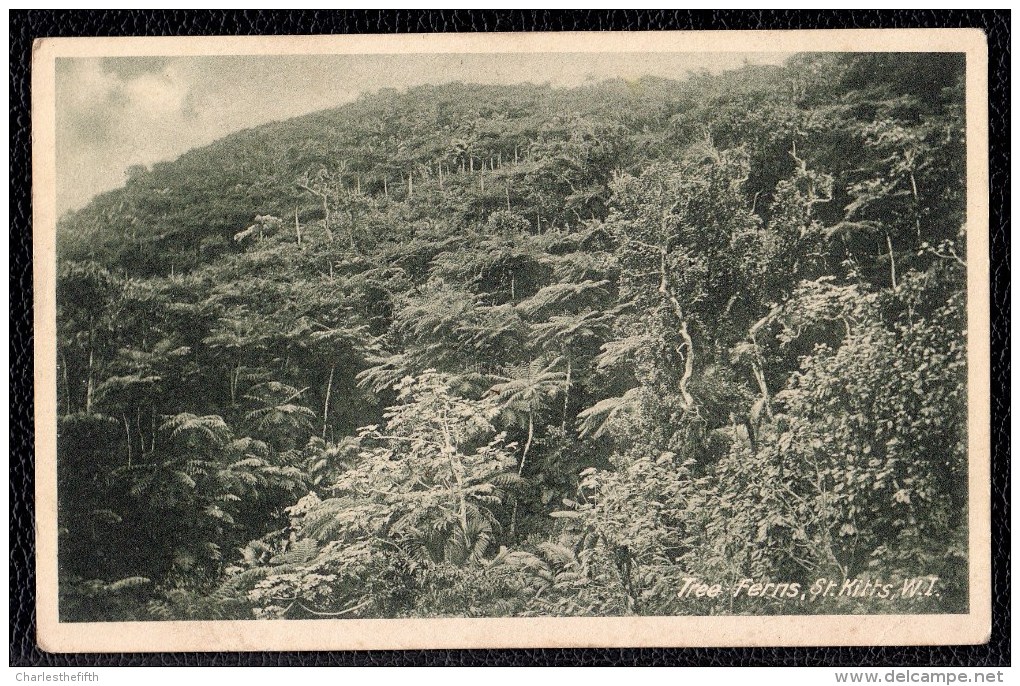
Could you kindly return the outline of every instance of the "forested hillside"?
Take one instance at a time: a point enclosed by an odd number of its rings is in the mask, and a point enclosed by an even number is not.
[[[58,231],[58,438],[61,616],[66,620],[962,611],[966,608],[965,167],[962,56],[874,54],[800,56],[781,67],[750,66],[720,75],[608,82],[579,87],[442,85],[371,94],[341,108],[241,132],[168,163],[132,170],[125,186],[62,218]],[[937,575],[937,594],[903,597],[904,579]],[[731,593],[744,581],[800,586],[795,592]],[[819,579],[854,584],[861,593],[812,594]],[[689,578],[729,590],[716,595],[682,593]]]

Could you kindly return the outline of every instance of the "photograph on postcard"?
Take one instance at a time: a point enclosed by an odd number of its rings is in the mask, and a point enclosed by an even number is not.
[[[46,40],[37,51],[34,80],[40,624],[56,646],[77,649],[209,649],[975,642],[986,638],[989,618],[987,198],[984,43],[978,32],[951,31],[353,37],[250,39]]]

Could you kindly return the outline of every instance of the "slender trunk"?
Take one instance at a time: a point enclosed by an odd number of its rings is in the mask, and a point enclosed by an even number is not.
[[[348,227],[348,234],[350,249],[354,252],[358,252],[358,249],[355,236],[355,219],[353,211],[349,210],[347,211]]]
[[[141,408],[140,406],[136,408],[136,427],[139,435],[140,451],[140,456],[144,458],[145,452],[145,440],[141,422]]]
[[[561,428],[565,431],[566,426],[569,401],[569,394],[571,385],[572,363],[571,358],[568,353],[567,358],[567,366],[566,377],[564,385],[564,400],[562,420]]]
[[[474,168],[473,155],[469,157],[470,173],[473,174],[474,172]]]
[[[386,178],[385,176],[383,180],[384,182],[384,194],[387,199],[388,197],[388,183]]]
[[[231,405],[232,407],[236,405],[236,395],[238,378],[240,370],[240,362],[237,362],[229,375],[229,389]]]
[[[327,427],[329,407],[331,392],[335,369],[335,364],[331,366],[325,397],[323,413],[323,422],[322,437],[325,441],[327,431]]]
[[[323,194],[321,196],[324,214],[324,226],[328,241],[332,243],[333,237],[332,232],[330,227],[331,220],[327,195]]]
[[[296,237],[297,244],[301,246],[301,232],[298,213],[298,209],[299,208],[295,207],[294,214],[294,221]]]
[[[893,246],[890,235],[887,231],[886,238],[887,245],[889,252],[890,264],[891,282],[892,288],[895,292],[897,288],[897,284],[895,260]]]
[[[919,196],[915,176],[912,170],[909,174],[915,209],[915,227],[917,238],[921,239],[920,205]]]
[[[682,321],[679,332],[684,344],[686,351],[684,358],[684,372],[679,384],[681,394],[687,407],[691,407],[694,403],[694,399],[689,392],[688,385],[693,375],[694,353],[693,341],[689,334],[688,330],[687,321]]]
[[[92,335],[90,332],[89,340],[90,338],[86,393],[86,401],[85,408],[86,414],[91,414],[92,410],[92,406],[94,389],[94,351],[92,347]]]
[[[767,418],[772,419],[773,415],[771,405],[770,396],[759,354],[757,349],[754,354],[756,359],[752,363],[752,369],[753,373],[762,395],[763,409]]]
[[[529,413],[528,435],[517,474],[522,475],[528,453],[533,439],[534,427],[534,413]]]
[[[480,191],[484,192],[485,188],[485,184],[484,181],[485,177],[484,173],[480,173],[479,177]],[[482,172],[484,172],[484,168],[483,167]]]
[[[532,442],[534,426],[533,421],[533,413],[529,413],[528,437],[523,451],[521,461],[519,466],[518,475],[522,475],[525,464],[526,458]],[[516,528],[518,512],[518,508],[519,502],[515,500],[511,516],[510,533],[511,540],[516,540]]]
[[[125,427],[127,451],[127,466],[132,467],[132,441],[130,431],[130,425],[125,413],[122,413],[122,419]]]
[[[689,333],[687,322],[681,304],[674,294],[669,290],[666,261],[667,253],[665,247],[660,247],[660,280],[659,291],[670,303],[679,322],[678,332],[681,338],[682,343],[684,363],[684,371],[678,385],[678,389],[683,399],[685,406],[690,408],[695,402],[688,389],[688,385],[693,374],[694,354],[694,348],[692,339]]]
[[[759,386],[763,401],[763,407],[767,418],[772,419],[773,415],[771,405],[770,395],[764,373],[764,361],[761,350],[756,338],[757,332],[774,316],[779,312],[780,308],[776,306],[767,314],[750,327],[749,332],[749,339],[753,347],[752,371]]]
[[[67,370],[67,365],[66,358],[61,352],[60,356],[61,360],[61,369],[64,382],[65,396],[65,414],[72,414],[71,401],[71,396],[68,371]]]
[[[451,435],[445,414],[443,415],[441,424],[444,438],[444,452],[447,454],[452,474],[457,485],[459,506],[459,514],[463,537],[465,544],[465,551],[468,547],[468,531],[466,505],[466,500],[462,476],[455,459],[456,450],[452,443]]]
[[[510,183],[507,179],[506,186],[506,196],[507,212],[511,211],[510,192]]]

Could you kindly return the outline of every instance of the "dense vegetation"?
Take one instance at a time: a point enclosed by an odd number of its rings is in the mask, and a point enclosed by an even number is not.
[[[782,67],[750,66],[720,75],[604,83],[571,89],[450,84],[372,94],[341,108],[241,132],[170,162],[132,170],[125,186],[62,218],[59,230],[58,334],[60,605],[64,620],[954,611],[966,608],[965,255],[963,60],[955,55],[798,56]],[[897,584],[896,598],[838,596],[811,600],[679,594],[690,577],[736,589],[742,579],[811,586],[819,578]],[[903,578],[938,575],[939,595],[899,598]]]

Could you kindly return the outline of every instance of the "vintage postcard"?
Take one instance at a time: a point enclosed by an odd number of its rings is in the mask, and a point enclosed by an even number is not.
[[[38,600],[38,643],[49,652],[953,644],[986,642],[991,628],[987,54],[984,34],[974,30],[862,30],[858,31],[579,33],[41,40],[34,49],[33,94]]]

